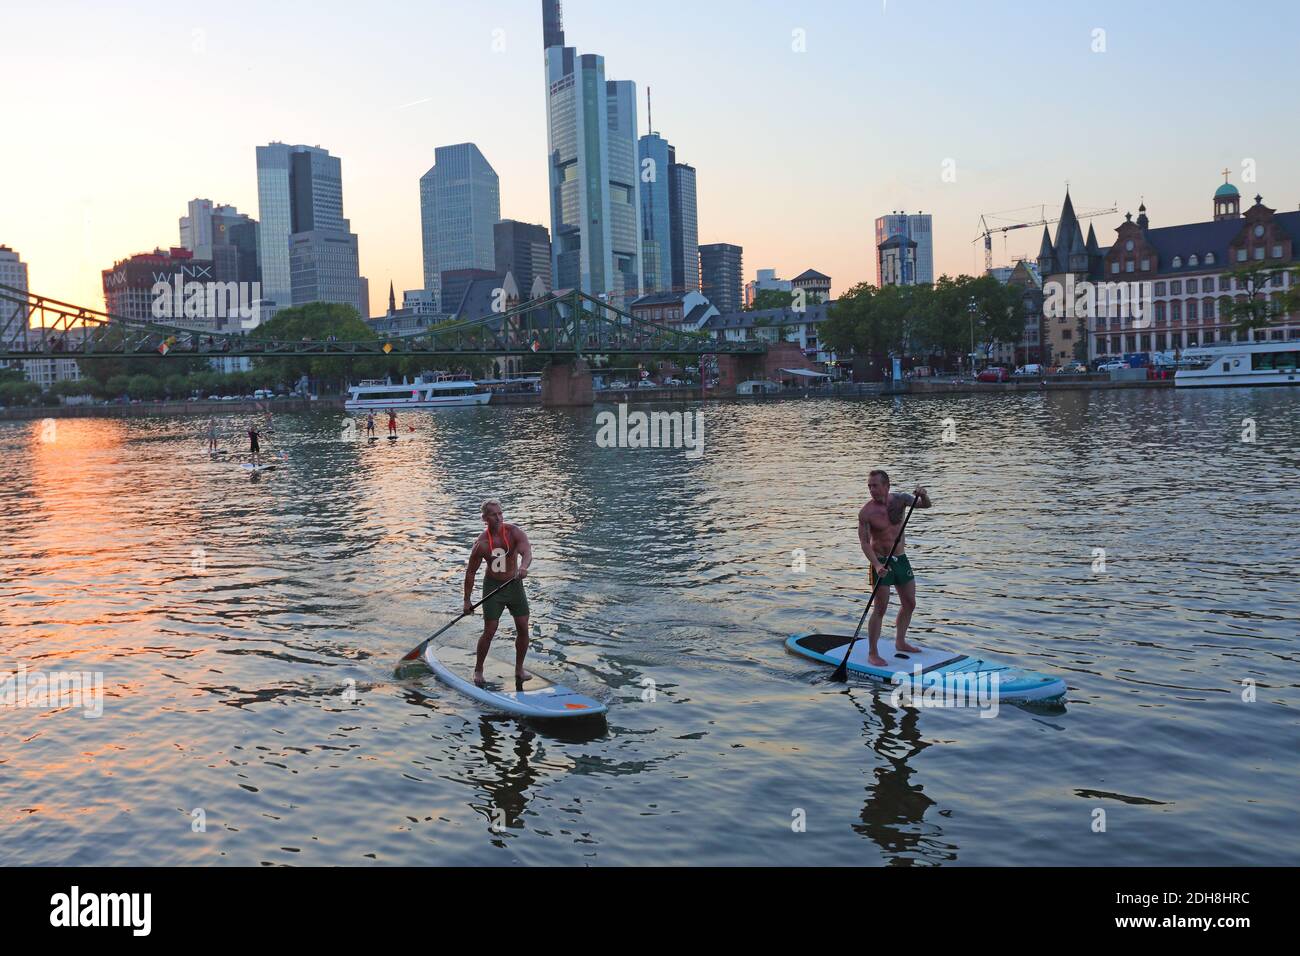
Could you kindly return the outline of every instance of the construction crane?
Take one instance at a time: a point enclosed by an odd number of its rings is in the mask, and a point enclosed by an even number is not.
[[[1010,231],[1024,228],[1049,225],[1060,221],[1059,217],[1050,219],[1044,218],[1029,222],[1024,222],[1003,226],[990,227],[987,222],[986,216],[996,216],[1000,214],[982,214],[980,218],[980,233],[972,242],[977,242],[983,239],[985,254],[985,273],[989,272],[992,268],[992,234],[997,233],[1005,234]],[[1117,205],[1109,208],[1076,214],[1076,219],[1083,219],[1117,212]],[[1045,216],[1045,204],[1040,209],[1040,217]]]

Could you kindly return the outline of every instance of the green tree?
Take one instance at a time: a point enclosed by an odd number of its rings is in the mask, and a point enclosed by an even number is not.
[[[1249,337],[1254,330],[1268,328],[1278,319],[1297,307],[1297,292],[1294,283],[1288,292],[1270,296],[1269,288],[1280,289],[1280,285],[1274,285],[1273,275],[1277,275],[1279,284],[1284,270],[1263,266],[1248,266],[1230,273],[1236,281],[1237,288],[1245,293],[1244,298],[1235,298],[1228,303],[1221,317],[1231,322],[1238,333]]]

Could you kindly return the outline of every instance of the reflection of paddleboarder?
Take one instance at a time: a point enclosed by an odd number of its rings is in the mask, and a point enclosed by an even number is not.
[[[397,438],[397,418],[395,410],[390,410],[388,414],[388,431],[389,437]]]

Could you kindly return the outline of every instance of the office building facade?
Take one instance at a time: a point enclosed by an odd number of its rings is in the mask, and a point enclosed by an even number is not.
[[[882,271],[881,246],[893,237],[901,236],[905,247],[908,240],[916,243],[915,255],[909,258],[915,262],[910,271],[899,276],[894,284],[934,284],[933,233],[932,214],[895,212],[878,218],[875,222],[875,241],[877,272],[876,285],[886,284]]]
[[[741,246],[724,243],[699,245],[699,270],[703,293],[722,314],[740,312],[742,303],[743,250]]]
[[[440,277],[443,272],[464,269],[492,270],[495,264],[494,225],[500,218],[499,177],[477,146],[473,142],[437,147],[434,165],[420,178],[420,197],[424,277],[425,287],[437,299],[441,298]]]

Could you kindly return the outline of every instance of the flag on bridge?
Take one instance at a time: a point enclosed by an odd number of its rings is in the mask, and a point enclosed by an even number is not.
[[[172,346],[176,341],[176,336],[170,336],[161,343],[157,350],[160,354],[165,356]]]

